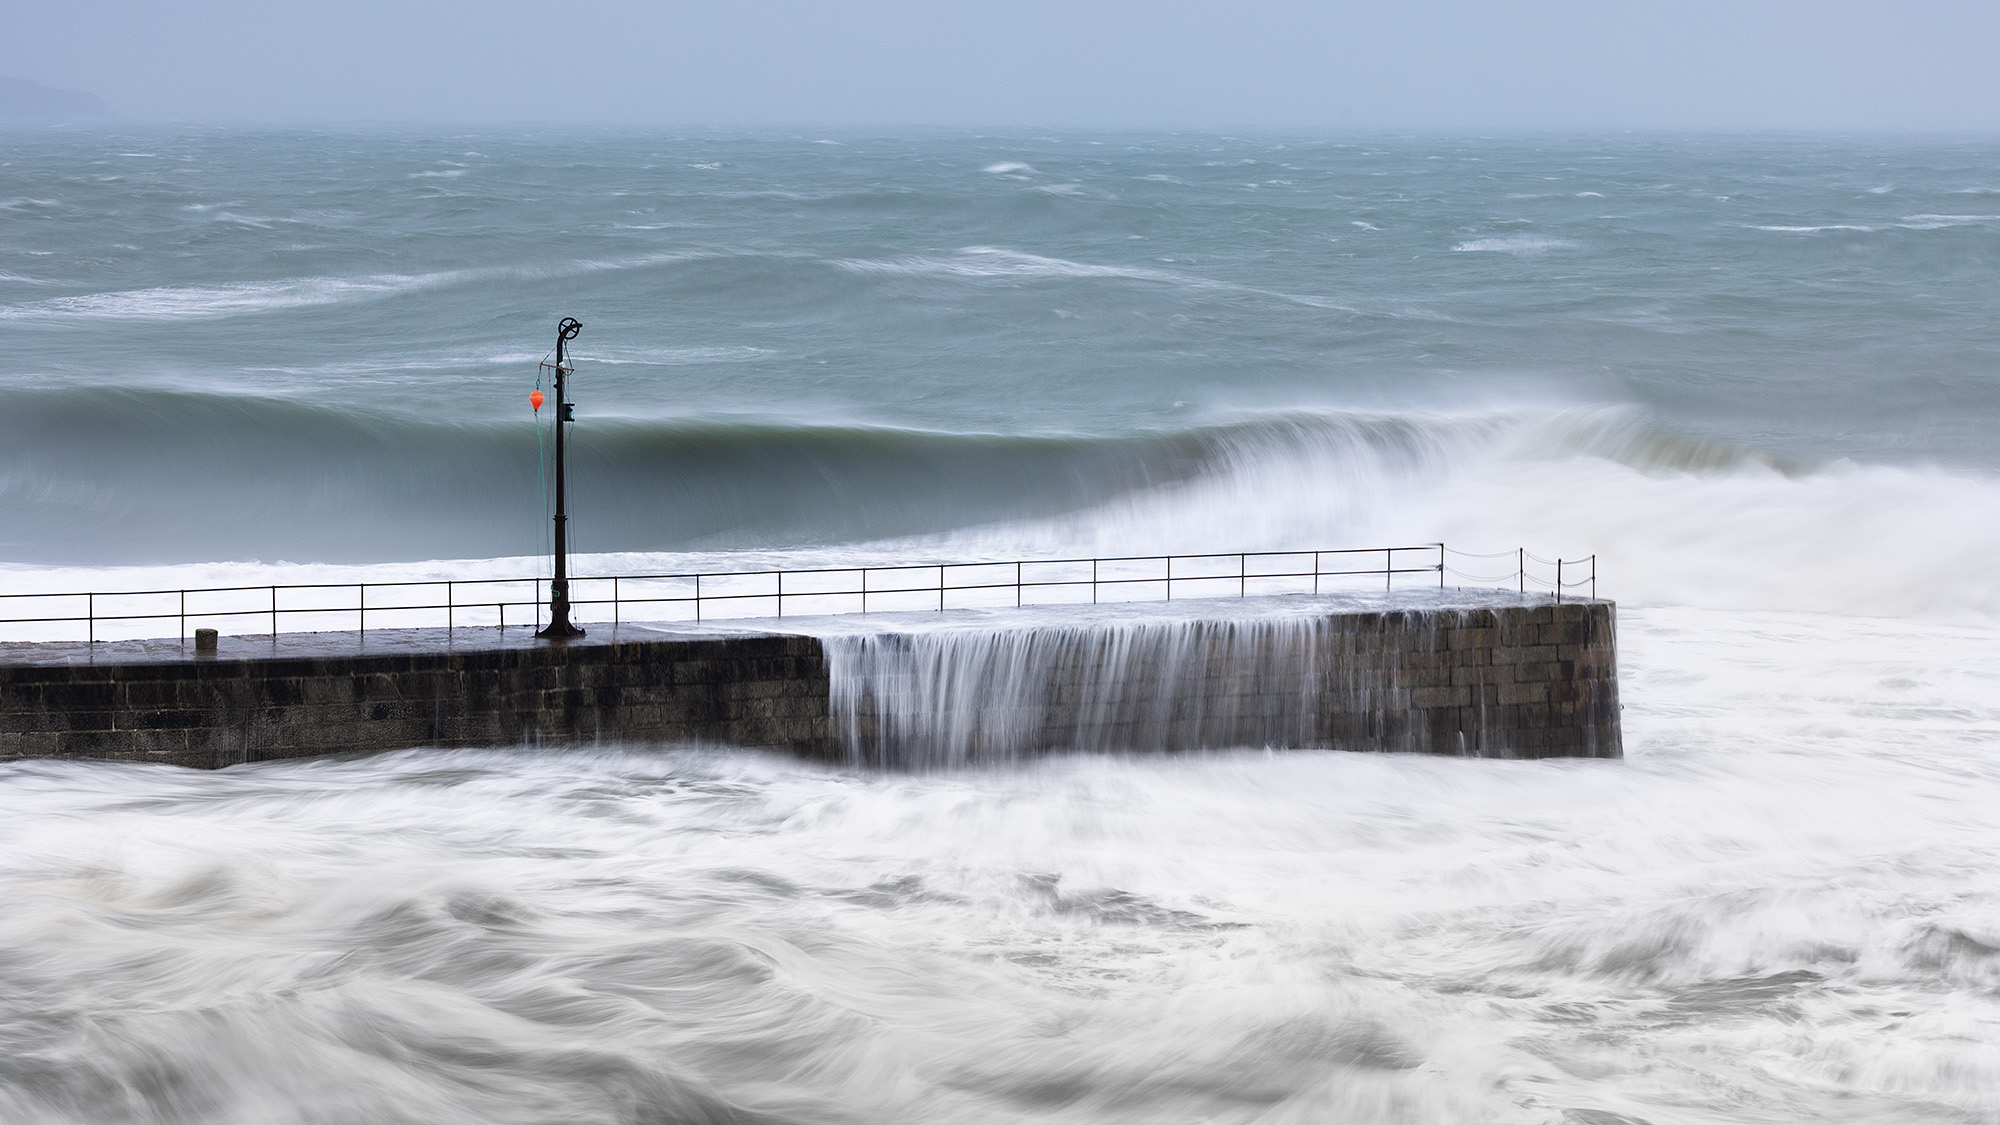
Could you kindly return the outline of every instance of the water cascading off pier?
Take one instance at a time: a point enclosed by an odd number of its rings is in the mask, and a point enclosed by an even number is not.
[[[935,769],[1057,751],[1120,752],[1246,747],[1323,748],[1499,757],[1620,756],[1610,603],[1442,605],[1419,608],[1329,604],[1318,599],[1270,598],[1161,607],[1100,607],[1030,623],[1007,611],[824,634],[834,739],[855,764]]]

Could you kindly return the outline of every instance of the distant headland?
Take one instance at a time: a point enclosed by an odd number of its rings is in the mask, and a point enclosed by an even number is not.
[[[60,124],[107,119],[112,116],[109,106],[97,95],[82,91],[52,88],[26,80],[0,76],[0,124]]]

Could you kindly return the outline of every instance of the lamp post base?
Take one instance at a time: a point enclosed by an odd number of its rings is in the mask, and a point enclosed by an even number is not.
[[[535,635],[539,638],[553,640],[565,640],[586,635],[585,630],[571,623],[569,619],[569,604],[566,579],[552,583],[551,597],[549,605],[550,615],[549,624]]]

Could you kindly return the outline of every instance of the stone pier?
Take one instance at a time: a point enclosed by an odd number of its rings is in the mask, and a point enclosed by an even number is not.
[[[1126,639],[1110,646],[1151,670],[1125,679],[1102,659],[1061,656],[1094,651],[1087,606],[1053,626],[1030,610],[984,612],[978,625],[989,649],[1045,654],[1007,663],[1011,694],[969,683],[972,705],[924,692],[922,662],[856,662],[856,638],[884,652],[920,652],[929,630],[890,619],[841,619],[834,628],[791,620],[730,629],[595,624],[585,639],[549,645],[518,629],[403,630],[221,638],[213,655],[173,641],[0,645],[0,760],[96,758],[215,768],[263,760],[408,748],[694,741],[776,749],[834,761],[895,766],[1064,750],[1174,750],[1261,744],[1508,757],[1620,757],[1613,604],[1494,598],[1408,608],[1255,598],[1215,602],[1215,623],[1205,625],[1194,603],[1175,603],[1182,637],[1171,672]],[[1245,628],[1257,601],[1282,603],[1288,632]],[[966,753],[941,756],[923,740],[961,739]],[[925,726],[923,709],[958,708]],[[1132,630],[1133,606],[1108,628]]]

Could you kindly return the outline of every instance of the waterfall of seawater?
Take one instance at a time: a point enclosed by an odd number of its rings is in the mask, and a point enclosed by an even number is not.
[[[1104,752],[1270,746],[1410,751],[1435,750],[1425,713],[1392,670],[1400,644],[1384,643],[1392,635],[1433,635],[1462,622],[1465,610],[1439,609],[1380,614],[1291,614],[1198,619],[1139,619],[1045,624],[1030,628],[983,624],[826,636],[835,730],[854,763],[932,770],[1064,750]],[[1494,753],[1492,742],[1477,733],[1457,748],[1466,753]]]

